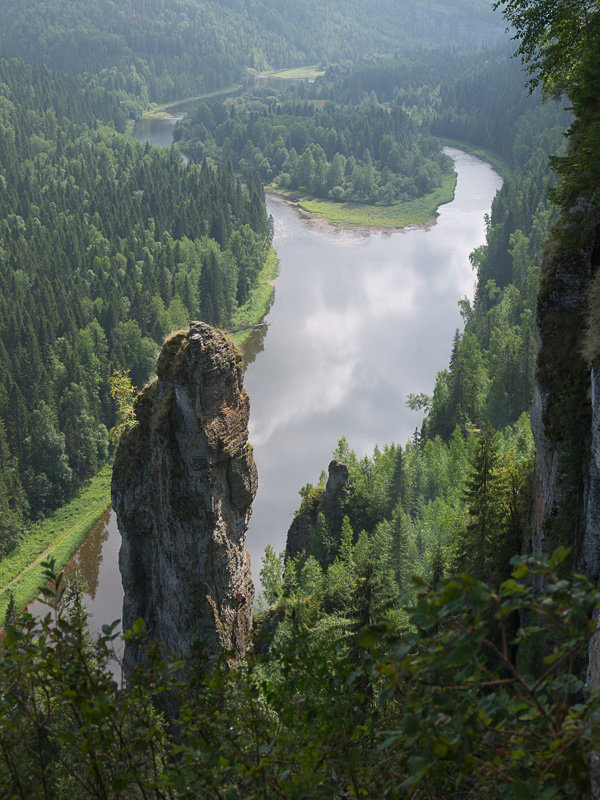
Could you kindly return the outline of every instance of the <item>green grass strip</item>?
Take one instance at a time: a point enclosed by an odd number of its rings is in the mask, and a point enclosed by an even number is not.
[[[195,102],[199,104],[203,101],[218,96],[231,94],[241,89],[244,85],[240,83],[227,87],[209,92],[186,97],[182,98],[162,104],[150,103],[148,109],[141,115],[145,118],[159,118],[171,116],[172,110],[183,104]]]
[[[234,329],[258,324],[266,315],[269,311],[274,290],[274,282],[279,270],[279,262],[275,251],[272,246],[264,264],[258,276],[257,281],[248,301],[236,311],[230,327]],[[232,338],[237,346],[241,346],[246,339],[251,335],[251,329],[232,334]]]
[[[9,597],[8,588],[14,592],[16,608],[23,608],[37,596],[42,580],[41,562],[52,555],[55,559],[57,569],[62,569],[91,531],[110,504],[110,486],[112,474],[112,465],[107,465],[81,489],[76,497],[49,517],[31,527],[24,538],[14,550],[0,562],[0,626],[2,625]]]
[[[339,203],[315,198],[303,197],[299,202],[299,207],[314,216],[343,227],[399,229],[412,225],[426,224],[436,217],[438,207],[453,200],[456,183],[456,176],[454,172],[445,176],[440,187],[418,199],[386,206],[370,205],[353,202]]]

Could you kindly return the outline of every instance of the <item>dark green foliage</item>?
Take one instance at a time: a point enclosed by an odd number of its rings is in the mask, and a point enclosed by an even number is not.
[[[463,570],[497,585],[508,575],[510,558],[520,550],[522,536],[528,525],[528,491],[533,462],[533,444],[528,419],[525,414],[513,428],[497,434],[490,427],[464,435],[457,426],[447,445],[440,437],[417,444],[410,442],[403,448],[391,445],[359,461],[343,437],[332,456],[347,465],[349,480],[336,504],[332,493],[309,485],[301,492],[302,502],[288,536],[283,586],[286,602],[312,624],[332,624],[342,614],[350,628],[365,617],[399,619],[401,605],[415,598],[414,576],[434,587],[446,575]],[[273,571],[274,553],[270,552],[264,568]],[[306,538],[298,534],[303,527],[309,527]]]
[[[76,794],[90,798],[263,798],[293,797],[327,800],[349,797],[429,798],[444,797],[495,800],[552,800],[589,797],[591,753],[600,733],[599,696],[580,702],[583,685],[575,667],[594,630],[585,622],[600,603],[600,594],[583,576],[559,580],[556,572],[567,551],[541,561],[532,559],[517,562],[512,578],[495,590],[469,576],[442,582],[436,592],[421,592],[406,617],[411,629],[380,623],[352,631],[341,617],[336,624],[310,626],[292,605],[286,608],[286,631],[272,641],[268,654],[231,667],[220,661],[209,666],[201,643],[187,669],[191,681],[181,682],[181,662],[163,654],[150,642],[142,619],[127,636],[137,639],[146,652],[146,665],[121,688],[110,671],[115,625],[106,625],[95,644],[90,643],[77,590],[67,591],[48,563],[46,593],[51,613],[40,623],[27,616],[8,626],[0,661],[0,784],[8,800],[36,797],[63,800]],[[495,630],[505,630],[506,642],[524,649],[538,639],[540,612],[544,619],[547,648],[537,676],[518,670],[505,646],[495,644]],[[367,560],[356,600],[365,619],[371,616],[375,576]],[[158,711],[167,696],[176,699],[179,714],[169,729]],[[515,636],[509,623],[517,612],[534,623],[521,626]],[[536,593],[530,587],[531,576],[545,589]]]
[[[30,516],[36,517],[60,505],[107,460],[107,431],[116,421],[107,381],[115,369],[129,370],[137,390],[152,376],[157,349],[172,328],[186,327],[193,318],[225,326],[240,299],[244,301],[266,257],[269,230],[261,183],[251,176],[245,189],[229,170],[204,165],[186,168],[177,152],[143,146],[114,132],[124,122],[120,104],[112,94],[85,80],[62,76],[41,67],[0,59],[0,468],[0,555],[12,547],[20,534],[25,492]]]
[[[485,2],[465,0],[436,8],[436,24],[431,26],[430,9],[419,0],[399,3],[394,0],[373,0],[366,15],[359,0],[328,1],[303,0],[283,6],[279,0],[260,0],[250,3],[233,0],[179,0],[167,4],[158,0],[124,0],[118,3],[102,0],[81,3],[74,0],[1,0],[0,13],[4,23],[0,29],[0,46],[6,55],[45,63],[62,70],[95,74],[105,87],[122,95],[134,113],[149,99],[161,101],[210,91],[250,79],[256,70],[346,59],[418,48],[462,43],[479,44],[502,37],[502,25]]]
[[[519,510],[519,495],[527,480],[528,463],[516,464],[512,453],[502,454],[500,438],[488,424],[478,433],[472,460],[464,484],[464,500],[467,505],[469,520],[465,529],[459,540],[455,565],[456,571],[469,573],[478,579],[497,584],[506,577],[508,564],[512,555],[520,550],[524,523]]]
[[[322,566],[331,563],[334,553],[334,544],[329,527],[328,523],[323,513],[319,512],[317,516],[315,524],[311,526],[309,544],[311,555],[312,553]],[[342,541],[343,543],[344,531],[342,526]]]
[[[52,563],[47,563],[46,574],[51,586],[44,591],[51,611],[39,625],[30,616],[7,627],[0,664],[2,763],[0,767],[0,782],[4,798],[67,798],[77,794],[86,798],[147,796],[161,771],[166,767],[162,723],[154,708],[152,695],[134,686],[127,692],[120,692],[110,670],[116,624],[104,626],[104,632],[92,645],[86,626],[87,617],[75,593],[70,606],[65,605],[67,594],[60,575],[54,575]]]
[[[568,551],[562,551],[541,562],[532,558],[518,563],[511,579],[503,583],[497,592],[470,577],[444,582],[437,592],[419,597],[410,621],[430,632],[412,653],[401,646],[398,654],[407,653],[400,667],[389,661],[397,701],[405,713],[403,723],[387,739],[385,749],[398,747],[403,754],[409,775],[402,786],[405,790],[416,789],[417,796],[528,798],[588,797],[590,792],[589,755],[598,722],[598,697],[585,704],[580,702],[583,683],[577,672],[577,653],[583,651],[595,625],[586,622],[599,599],[586,579],[576,575],[572,580],[559,580],[556,573]],[[510,657],[510,643],[523,648],[538,640],[541,613],[548,647],[539,676],[519,672]],[[536,623],[520,627],[513,640],[511,619],[516,612]],[[545,589],[537,595],[525,582],[530,576]],[[582,721],[589,714],[588,722],[575,733],[571,726],[574,719]],[[496,628],[500,629],[500,647],[496,643]]]
[[[487,424],[479,433],[469,474],[466,480],[464,498],[467,504],[470,518],[458,557],[459,571],[468,572],[478,579],[483,579],[487,563],[496,543],[491,539],[499,533],[502,518],[499,479],[499,452],[498,437]]]
[[[66,501],[70,493],[72,474],[66,451],[64,434],[58,430],[50,408],[42,401],[30,416],[30,436],[24,441],[24,453],[22,471],[24,484],[29,500],[30,509],[34,517],[39,516],[44,510],[57,508]]]
[[[594,2],[574,2],[538,0],[500,0],[495,3],[495,8],[500,8],[515,30],[514,39],[519,43],[516,52],[531,75],[530,86],[541,85],[546,93],[558,97],[564,92],[571,96],[573,88],[588,80],[591,76],[587,71],[590,57],[598,56],[598,8]]]
[[[291,91],[277,99],[258,93],[243,99],[237,107],[203,104],[176,126],[175,137],[184,151],[197,160],[211,155],[223,164],[230,162],[242,174],[255,169],[265,182],[275,181],[277,186],[289,192],[304,192],[336,201],[354,201],[386,205],[415,198],[433,190],[452,169],[451,160],[441,152],[439,142],[421,131],[400,105],[382,106],[375,95],[357,106],[299,100],[296,93]]]
[[[563,212],[564,229],[561,234],[563,245],[575,250],[581,244],[581,235],[589,225],[597,225],[597,211],[600,206],[600,132],[600,106],[598,102],[600,63],[600,14],[597,7],[594,12],[586,13],[583,8],[573,14],[573,8],[558,4],[559,12],[574,17],[570,22],[571,32],[581,26],[584,31],[566,46],[577,47],[578,61],[574,69],[559,76],[555,73],[556,65],[541,67],[542,78],[549,90],[555,93],[563,89],[567,92],[572,104],[574,119],[569,131],[570,147],[565,155],[551,160],[561,179],[551,194]],[[552,57],[561,61],[565,54],[555,52]]]

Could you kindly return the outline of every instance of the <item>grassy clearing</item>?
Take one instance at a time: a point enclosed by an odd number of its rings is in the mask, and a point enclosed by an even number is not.
[[[279,264],[275,250],[271,248],[264,265],[258,276],[257,284],[253,290],[249,299],[244,305],[238,309],[232,321],[231,328],[236,328],[258,324],[269,311],[274,290],[273,283],[278,273]],[[251,330],[232,333],[232,338],[239,347],[249,337]]]
[[[320,69],[315,65],[308,66],[284,69],[278,71],[261,73],[260,77],[272,77],[291,80],[303,80],[314,79],[325,74],[324,70]]]
[[[161,118],[168,117],[183,104],[200,103],[215,97],[228,95],[240,91],[245,84],[240,83],[231,86],[209,92],[177,99],[164,104],[150,103],[148,108],[143,113],[143,118]],[[265,71],[256,75],[256,80],[274,78],[288,80],[310,80],[324,75],[326,71],[319,69],[316,65],[284,69],[277,71]]]
[[[144,119],[155,119],[168,118],[172,115],[168,111],[164,109],[154,108],[151,107],[143,112],[142,117]]]
[[[85,539],[101,516],[110,504],[110,487],[112,471],[112,465],[107,465],[81,489],[77,497],[58,510],[50,517],[32,527],[27,536],[9,556],[0,561],[0,626],[2,625],[8,600],[8,589],[14,591],[16,608],[23,608],[36,597],[42,581],[41,561],[50,556],[54,556],[57,568],[62,568]]]
[[[313,216],[343,227],[399,229],[412,225],[426,224],[436,217],[438,207],[453,200],[457,174],[453,173],[444,177],[442,185],[429,194],[415,200],[386,206],[368,205],[352,202],[338,203],[315,198],[302,198],[298,205]]]
[[[441,137],[440,141],[444,145],[458,148],[468,153],[476,156],[490,163],[505,181],[511,175],[512,170],[508,163],[498,154],[493,151],[484,148],[476,147],[460,141]]]

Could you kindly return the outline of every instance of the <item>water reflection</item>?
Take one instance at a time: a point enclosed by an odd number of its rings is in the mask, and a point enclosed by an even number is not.
[[[133,137],[142,143],[147,142],[152,145],[157,146],[168,147],[172,145],[173,141],[173,131],[175,124],[185,116],[182,112],[162,118],[141,118],[136,121],[133,131]],[[189,161],[189,157],[182,153],[182,159],[186,165]]]
[[[81,582],[86,594],[91,600],[95,599],[99,584],[99,570],[103,557],[103,547],[109,537],[109,530],[110,508],[104,514],[92,532],[80,547],[67,567],[64,572],[69,576],[75,572]]]
[[[84,542],[64,569],[64,574],[68,578],[76,574],[82,585],[84,605],[89,615],[88,626],[93,636],[100,633],[103,625],[120,619],[122,614],[123,591],[118,566],[118,556],[121,540],[116,521],[116,514],[110,508],[105,513]],[[27,609],[34,615],[40,617],[48,614],[48,607],[37,599]],[[121,655],[122,642],[118,642],[116,650],[117,655]]]
[[[244,363],[246,368],[255,361],[257,357],[264,349],[264,343],[268,328],[266,325],[253,330],[241,347]]]
[[[282,268],[277,283],[277,300],[268,317],[270,326],[264,342],[264,352],[247,369],[245,382],[251,397],[250,440],[254,445],[260,483],[247,540],[257,581],[262,553],[267,542],[282,550],[292,514],[298,503],[298,490],[325,468],[340,436],[345,435],[360,456],[371,452],[376,443],[405,442],[420,422],[420,414],[409,410],[404,403],[409,392],[432,392],[436,371],[447,366],[454,329],[461,324],[457,300],[473,294],[474,278],[468,256],[485,238],[484,215],[502,181],[488,164],[450,147],[459,176],[454,202],[442,207],[436,225],[394,233],[345,231],[306,221],[279,197],[269,196],[268,207],[275,220],[275,244]]]

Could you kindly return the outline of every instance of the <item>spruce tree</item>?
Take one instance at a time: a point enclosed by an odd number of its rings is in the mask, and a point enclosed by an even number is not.
[[[315,524],[311,527],[309,537],[310,552],[319,562],[322,567],[326,567],[333,559],[334,544],[328,524],[324,514],[319,511]]]
[[[339,557],[342,562],[348,565],[353,564],[353,547],[354,533],[348,516],[344,516],[342,523],[341,537],[339,549]]]
[[[402,593],[405,595],[408,589],[411,568],[410,557],[410,543],[409,520],[402,507],[401,503],[398,502],[392,514],[392,533],[393,537],[392,548],[392,561],[397,583]]]
[[[458,548],[457,567],[461,572],[468,572],[479,579],[484,579],[489,576],[502,532],[502,502],[501,487],[498,474],[499,456],[499,446],[498,435],[487,423],[479,433],[468,477],[465,483],[464,499],[468,507],[470,519]]]

